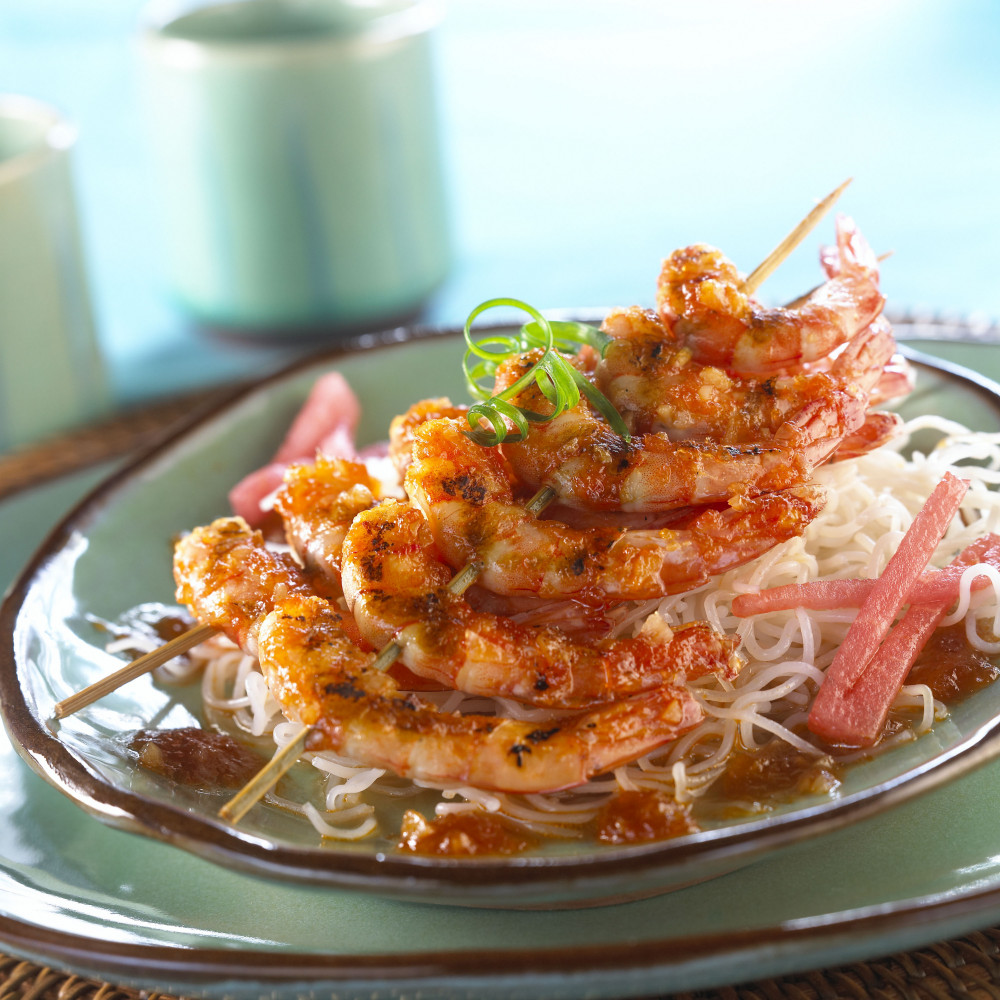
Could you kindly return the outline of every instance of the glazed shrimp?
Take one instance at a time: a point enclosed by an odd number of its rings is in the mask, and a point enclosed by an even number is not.
[[[647,693],[540,724],[481,714],[446,713],[414,695],[401,693],[393,679],[372,668],[372,656],[359,650],[342,631],[339,616],[323,601],[306,597],[284,602],[264,619],[259,628],[259,656],[264,677],[287,714],[310,728],[307,750],[332,750],[364,764],[386,768],[405,778],[441,785],[467,785],[513,793],[549,792],[580,785],[600,774],[669,742],[697,724],[703,716],[699,705],[686,690],[665,685]]]
[[[598,384],[636,433],[625,443],[585,401],[546,423],[533,424],[526,440],[503,444],[503,451],[518,479],[529,488],[552,487],[564,504],[597,510],[660,511],[688,505],[724,502],[734,495],[781,491],[808,483],[814,470],[831,456],[844,439],[860,430],[868,418],[869,395],[896,348],[889,326],[879,319],[845,347],[825,372],[796,373],[759,380],[729,374],[719,368],[695,363],[686,349],[671,348],[667,331],[655,314],[636,307],[613,312],[604,323],[613,340],[596,372]],[[497,392],[512,384],[534,358],[529,354],[503,363],[497,371]],[[528,410],[545,407],[540,391],[533,386],[518,397],[515,403]]]
[[[365,466],[355,461],[318,456],[315,463],[293,465],[286,471],[284,481],[275,498],[275,509],[282,517],[288,543],[296,551],[306,568],[324,572],[334,586],[339,586],[341,566],[341,548],[348,526],[357,514],[373,506],[379,494],[379,485],[369,474]]]
[[[441,397],[422,400],[413,405],[403,414],[397,416],[390,422],[389,437],[389,456],[401,476],[403,477],[412,459],[413,436],[416,428],[429,420],[447,417],[462,418],[468,413],[468,406],[454,404],[446,397]]]
[[[895,352],[895,340],[883,319],[861,333],[822,371],[798,372],[761,379],[733,374],[694,361],[688,349],[670,347],[670,333],[654,313],[636,307],[612,311],[601,328],[613,338],[596,372],[596,383],[635,431],[664,433],[673,440],[709,440],[724,444],[743,444],[773,437],[783,425],[807,407],[826,400],[843,412],[848,431],[862,423],[870,396]],[[498,389],[510,381],[513,371],[498,378]]]
[[[753,498],[735,497],[727,510],[701,509],[684,527],[656,529],[576,528],[558,521],[534,518],[515,495],[502,456],[469,440],[459,421],[444,419],[427,422],[415,430],[412,462],[406,480],[407,493],[426,515],[435,541],[449,564],[457,568],[476,558],[484,564],[480,581],[492,592],[509,595],[532,594],[555,599],[569,597],[591,603],[654,598],[691,589],[719,573],[757,557],[777,543],[801,533],[822,507],[822,492],[811,487]],[[622,441],[608,431],[620,456],[625,454]]]
[[[803,363],[821,359],[868,327],[881,311],[885,300],[879,290],[877,259],[850,219],[837,218],[837,248],[823,253],[823,261],[830,279],[813,291],[798,308],[764,308],[744,292],[735,266],[716,249],[701,244],[675,251],[664,263],[658,280],[657,305],[678,346],[689,348],[695,361],[746,374],[768,374],[800,368]]]
[[[327,595],[320,589],[326,585],[326,577],[306,575],[290,555],[266,548],[261,532],[252,530],[241,517],[228,517],[195,529],[176,543],[174,555],[174,573],[177,599],[190,608],[200,622],[214,626],[251,655],[256,655],[258,630],[261,620],[282,600],[292,597],[317,597],[325,601]],[[363,641],[351,616],[337,614],[331,607],[331,613],[337,615],[342,629],[356,641]]]
[[[348,531],[343,548],[345,597],[363,635],[372,646],[381,647],[393,639],[401,648],[400,660],[415,674],[466,693],[513,698],[543,707],[574,708],[614,700],[711,671],[732,679],[740,666],[734,655],[735,643],[701,622],[672,631],[615,640],[594,647],[570,640],[556,628],[526,628],[499,616],[474,610],[463,597],[450,592],[447,585],[454,571],[436,555],[432,534],[421,512],[409,504],[389,501],[358,515]]]

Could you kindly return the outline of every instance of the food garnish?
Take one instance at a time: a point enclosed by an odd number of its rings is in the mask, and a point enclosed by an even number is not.
[[[761,591],[737,595],[732,601],[732,611],[736,616],[743,617],[775,611],[803,608],[814,610],[827,610],[861,606],[876,586],[876,579],[844,578],[785,585]],[[905,604],[951,603],[959,597],[961,580],[968,566],[977,563],[991,566],[1000,572],[1000,535],[991,533],[981,537],[962,554],[976,557],[966,562],[956,561],[945,567],[923,573],[907,594]],[[989,578],[981,574],[970,582],[970,591],[980,590],[988,584]]]
[[[468,421],[473,430],[466,433],[477,443],[491,448],[503,442],[521,441],[528,436],[530,423],[546,423],[579,404],[581,392],[622,439],[627,442],[630,436],[622,417],[600,390],[566,359],[565,354],[574,354],[582,345],[590,346],[602,357],[612,339],[596,327],[577,321],[550,320],[532,306],[514,298],[495,298],[482,303],[470,312],[463,331],[467,346],[463,359],[463,370],[470,395],[482,401],[469,408]],[[533,320],[522,325],[517,333],[496,333],[473,340],[472,323],[485,311],[498,307],[513,307],[529,314]],[[490,389],[501,361],[528,353],[539,348],[543,353],[518,380],[499,393],[493,394]],[[545,414],[513,405],[510,401],[534,382],[553,408]]]

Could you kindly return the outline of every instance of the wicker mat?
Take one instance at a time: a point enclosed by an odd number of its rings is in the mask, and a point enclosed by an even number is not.
[[[673,994],[670,1000],[955,1000],[1000,1000],[1000,928],[878,960],[713,990]],[[79,977],[0,955],[0,1000],[174,1000],[172,995],[137,991]]]
[[[1000,927],[880,960],[707,991],[676,994],[674,1000],[920,1000],[943,1000],[960,997],[976,1000],[1000,1000]],[[195,410],[211,407],[232,393],[232,388],[208,391],[163,402],[0,458],[0,497],[96,463],[121,458],[157,440]],[[167,995],[136,991],[71,975],[0,954],[0,1000],[173,1000]]]

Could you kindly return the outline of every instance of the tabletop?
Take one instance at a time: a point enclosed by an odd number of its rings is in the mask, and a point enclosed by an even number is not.
[[[966,340],[994,328],[1000,318],[1000,187],[1000,7],[987,0],[847,0],[832,6],[791,0],[712,0],[698,5],[660,0],[447,0],[435,39],[455,260],[446,281],[415,318],[421,322],[456,324],[482,299],[509,294],[553,310],[652,302],[659,260],[672,249],[695,241],[717,244],[745,271],[751,270],[817,199],[848,177],[854,180],[841,202],[880,252],[893,251],[884,268],[883,288],[894,316],[939,319],[932,336],[956,319]],[[100,338],[118,408],[125,409],[267,373],[306,350],[299,346],[223,339],[199,327],[172,301],[165,285],[158,209],[134,44],[143,3],[128,0],[6,0],[0,7],[0,89],[53,102],[81,127],[75,165],[83,234]],[[104,471],[102,466],[0,507],[8,550],[3,568],[24,560],[49,523]],[[784,301],[816,282],[816,246],[831,234],[827,225],[783,264],[761,293],[769,301]],[[990,338],[973,351],[942,334],[936,353],[998,374]],[[915,970],[938,975],[933,957],[907,957],[876,981],[885,991]],[[995,932],[982,932],[976,957],[996,952]],[[951,945],[948,970],[961,965],[972,946]],[[849,981],[848,995],[865,995],[864,971]],[[803,980],[795,989],[828,989],[831,980]],[[943,976],[942,996],[955,987],[953,971]]]

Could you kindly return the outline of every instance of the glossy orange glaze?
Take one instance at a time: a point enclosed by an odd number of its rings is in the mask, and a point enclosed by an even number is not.
[[[729,358],[732,346],[743,332],[750,313],[750,298],[739,289],[740,276],[734,264],[718,250],[706,245],[692,245],[675,251],[664,261],[657,287],[657,305],[662,315],[673,321],[677,337],[681,340],[690,328],[697,332],[705,327],[711,328],[716,342],[715,357],[706,351],[705,362],[712,364],[725,363]]]
[[[713,798],[754,808],[765,808],[775,802],[802,795],[827,793],[839,784],[835,760],[831,756],[805,753],[779,739],[775,739],[756,751],[738,750],[730,757],[725,772],[712,791]]]
[[[400,851],[418,855],[444,857],[469,857],[483,855],[514,855],[537,846],[538,839],[516,828],[500,817],[483,811],[475,811],[452,813],[429,820],[416,811],[408,810],[404,815],[397,847]]]
[[[416,674],[471,694],[512,697],[531,704],[555,708],[573,708],[615,700],[668,683],[679,683],[710,671],[731,678],[738,672],[734,641],[720,635],[706,622],[691,623],[673,630],[616,639],[595,645],[573,641],[556,627],[526,627],[499,616],[474,610],[464,597],[450,592],[447,585],[453,571],[437,556],[429,528],[421,512],[409,504],[388,501],[357,516],[344,542],[344,587],[348,602],[366,638],[376,647],[393,640],[400,646],[402,662]]]
[[[178,600],[192,610],[200,622],[214,626],[248,652],[255,652],[256,634],[262,620],[281,600],[294,596],[315,596],[326,578],[306,575],[290,555],[266,548],[260,531],[252,531],[241,517],[219,518],[208,526],[197,528],[178,542],[175,548],[174,569]],[[341,627],[355,641],[361,640],[351,616],[340,615]],[[324,598],[331,596],[320,591]]]
[[[412,460],[413,442],[415,429],[429,420],[449,417],[465,419],[470,407],[463,405],[455,405],[447,398],[441,397],[422,400],[412,406],[403,414],[397,416],[391,421],[389,431],[389,455],[400,474],[404,474]]]
[[[411,693],[402,693],[391,678],[372,667],[373,657],[358,650],[344,635],[337,615],[324,601],[306,598],[288,601],[263,621],[259,637],[261,667],[273,693],[286,710],[312,728],[307,746],[309,750],[331,749],[370,765],[388,768],[401,776],[438,783],[469,784],[482,788],[512,792],[544,792],[573,787],[663,744],[691,728],[703,717],[698,705],[686,690],[664,686],[640,695],[596,707],[541,725],[537,722],[470,713],[463,715],[442,711]]]
[[[594,822],[595,836],[599,841],[609,844],[621,844],[665,840],[698,832],[699,828],[691,816],[689,808],[662,793],[649,790],[621,791],[602,807]]]
[[[842,245],[837,273],[807,296],[796,309],[763,307],[743,291],[740,277],[734,266],[716,249],[701,244],[675,251],[664,262],[658,283],[657,306],[680,344],[691,347],[698,361],[739,371],[765,373],[792,369],[825,356],[871,324],[881,312],[885,300],[878,288],[877,262],[859,233],[853,231],[857,246]],[[845,234],[838,223],[838,246]]]
[[[715,575],[761,554],[778,542],[800,533],[823,505],[822,492],[809,488],[751,498],[739,497],[720,509],[706,508],[682,529],[577,528],[561,522],[533,517],[513,492],[510,472],[502,455],[471,442],[456,421],[440,420],[420,425],[414,436],[414,460],[407,474],[407,490],[426,515],[435,541],[449,563],[457,568],[478,557],[483,563],[481,582],[494,592],[509,595],[532,594],[556,599],[569,598],[597,604],[626,599],[647,599],[687,590]],[[565,462],[546,458],[542,477],[561,495],[561,477],[572,472],[572,455],[579,457],[585,445],[577,438],[566,442]],[[601,448],[601,462],[616,462]],[[573,477],[573,490],[581,489],[580,477]],[[610,429],[619,450],[625,445]]]
[[[624,417],[633,431],[641,433],[657,432],[674,441],[692,445],[697,441],[733,447],[781,448],[788,452],[793,425],[788,423],[799,418],[819,401],[832,412],[828,420],[831,425],[851,423],[858,393],[850,379],[822,371],[798,372],[767,377],[730,374],[722,368],[693,361],[690,349],[678,346],[656,313],[636,307],[613,311],[603,326],[612,339],[596,372],[597,384]],[[859,368],[870,358],[863,351]],[[882,354],[875,363],[881,371]],[[677,450],[678,459],[687,453]]]
[[[359,513],[370,508],[376,501],[380,488],[362,463],[349,460],[319,456],[314,463],[293,465],[286,471],[285,480],[275,497],[275,509],[283,519],[286,539],[298,554],[307,570],[326,575],[328,585],[340,591],[341,549],[344,536],[353,518]]]
[[[205,791],[240,788],[248,782],[265,763],[264,759],[229,735],[193,727],[159,730],[141,730],[135,733],[130,742],[130,747],[137,755],[140,765],[179,784]]]
[[[1000,676],[1000,667],[985,654],[973,648],[967,640],[964,622],[936,630],[918,657],[907,678],[906,684],[926,684],[931,690],[935,698],[946,703],[955,703],[985,687]]]

